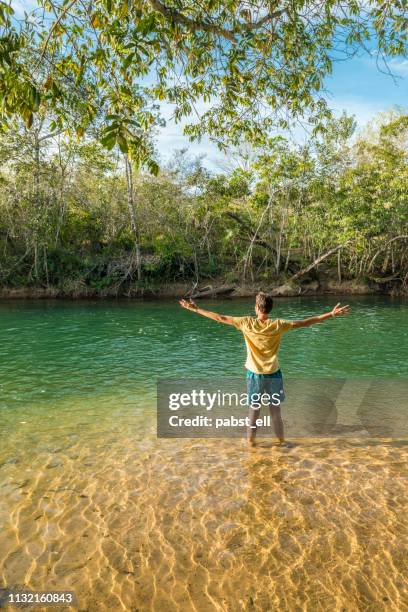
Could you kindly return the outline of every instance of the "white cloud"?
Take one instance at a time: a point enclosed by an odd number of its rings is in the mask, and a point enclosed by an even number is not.
[[[389,69],[391,70],[391,74],[392,73],[402,77],[408,77],[408,59],[400,58],[394,58],[389,61],[388,62]]]
[[[376,101],[368,100],[362,97],[356,96],[347,96],[343,97],[339,96],[329,100],[329,106],[338,117],[343,111],[346,111],[348,115],[354,115],[357,123],[360,127],[365,125],[378,113],[386,110],[384,103],[378,100]]]
[[[38,3],[34,0],[11,0],[11,6],[15,12],[15,16],[18,18],[23,18],[25,12],[29,14],[38,7]]]

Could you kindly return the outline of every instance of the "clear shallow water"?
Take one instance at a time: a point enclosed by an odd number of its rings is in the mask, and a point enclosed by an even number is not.
[[[155,434],[155,380],[162,376],[242,375],[245,352],[240,332],[181,310],[177,304],[121,302],[5,302],[0,304],[0,525],[0,585],[76,590],[82,609],[197,610],[305,610],[400,610],[408,607],[406,559],[408,537],[406,520],[407,447],[403,441],[304,441],[293,449],[286,451],[264,446],[248,452],[240,441],[189,441],[157,440]],[[408,303],[374,296],[348,299],[353,309],[352,316],[285,335],[280,356],[281,368],[287,376],[408,377]],[[297,299],[277,301],[276,317],[302,318],[332,307],[334,299]],[[251,314],[251,301],[218,301],[204,305],[232,315]]]

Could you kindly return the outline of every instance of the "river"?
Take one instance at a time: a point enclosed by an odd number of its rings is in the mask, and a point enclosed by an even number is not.
[[[155,401],[157,378],[242,376],[245,351],[240,332],[197,316],[170,302],[98,301],[5,301],[0,304],[0,586],[75,591],[81,610],[290,610],[400,610],[408,607],[407,586],[407,440],[395,437],[304,438],[291,450],[267,445],[248,450],[243,440],[157,439]],[[286,378],[408,379],[408,302],[387,297],[348,297],[352,314],[314,327],[288,332],[281,343],[280,364]],[[276,299],[274,317],[298,319],[329,310],[337,298]],[[204,302],[204,306],[235,317],[252,313],[252,302],[244,300]]]

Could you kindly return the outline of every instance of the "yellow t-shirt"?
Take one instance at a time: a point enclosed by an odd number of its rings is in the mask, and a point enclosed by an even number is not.
[[[293,322],[281,319],[269,320],[262,322],[255,317],[246,316],[248,317],[233,317],[233,325],[243,333],[247,349],[247,359],[245,365],[247,369],[255,373],[262,374],[270,374],[275,372],[279,369],[279,365],[277,356],[282,335],[293,327]]]

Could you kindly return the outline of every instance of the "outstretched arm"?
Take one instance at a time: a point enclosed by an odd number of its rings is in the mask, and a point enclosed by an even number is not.
[[[181,299],[179,302],[182,307],[189,310],[218,322],[230,325],[233,325],[233,317],[227,316],[228,315],[223,315],[203,309],[199,308],[192,300]]]
[[[339,302],[332,310],[326,313],[312,317],[297,321],[293,321],[293,325],[292,328],[294,329],[311,326],[311,325],[322,322],[331,318],[348,314],[350,310],[348,305],[342,307]]]

